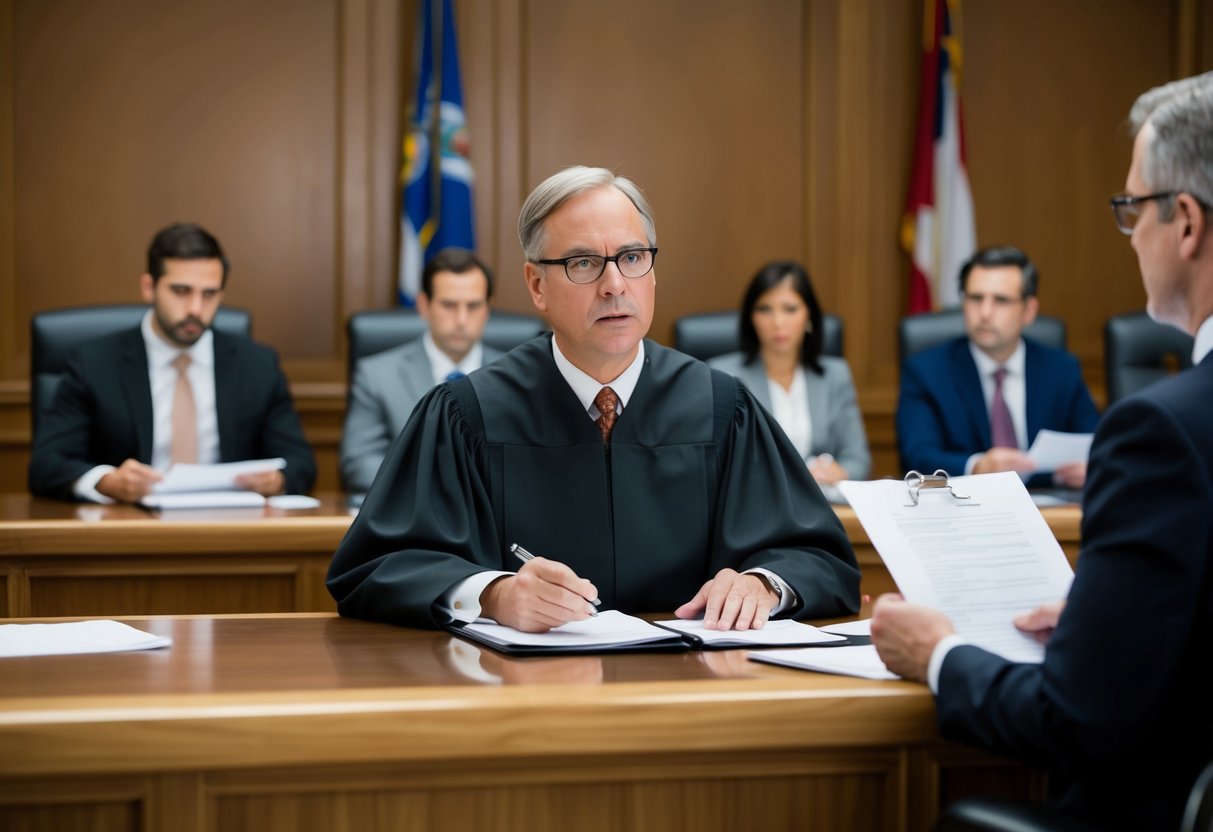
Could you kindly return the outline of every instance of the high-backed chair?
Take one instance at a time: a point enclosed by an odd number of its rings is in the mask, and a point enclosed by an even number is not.
[[[740,349],[738,326],[739,313],[735,310],[731,311],[699,313],[682,316],[675,321],[674,349],[703,360]],[[823,354],[839,357],[843,356],[843,322],[839,317],[826,313],[823,317]]]
[[[1094,826],[1048,806],[1004,799],[970,797],[957,801],[946,808],[934,827],[934,832],[1096,832],[1106,827]],[[1178,832],[1213,832],[1213,763],[1209,763],[1198,777],[1189,793]]]
[[[1179,370],[1190,367],[1194,337],[1171,326],[1155,322],[1144,312],[1135,312],[1112,317],[1105,323],[1104,334],[1106,382],[1108,405]]]
[[[900,320],[898,330],[899,357],[902,361],[919,352],[965,334],[963,313],[959,310],[948,310],[906,316]],[[1047,346],[1062,349],[1066,348],[1066,328],[1063,320],[1039,314],[1031,325],[1024,329],[1023,335]]]
[[[359,359],[393,348],[423,335],[427,330],[427,323],[414,309],[395,308],[362,311],[352,314],[346,324],[349,341],[348,376],[352,381],[354,367]],[[543,320],[536,316],[497,310],[493,310],[485,327],[482,337],[484,343],[498,350],[507,351],[545,331],[547,327]]]
[[[30,376],[31,422],[34,435],[44,414],[51,406],[73,350],[87,341],[138,326],[149,307],[145,304],[113,304],[73,307],[44,311],[31,317],[31,369]],[[212,326],[219,331],[246,336],[251,335],[251,316],[248,310],[221,305]]]

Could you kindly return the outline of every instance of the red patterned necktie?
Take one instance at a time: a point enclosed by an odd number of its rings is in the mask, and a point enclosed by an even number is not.
[[[609,441],[610,434],[617,418],[616,408],[619,400],[615,392],[609,387],[603,387],[593,401],[601,413],[596,422],[601,432],[604,443]]]
[[[992,443],[992,447],[1001,447],[1018,448],[1018,441],[1014,427],[1013,420],[1003,394],[1003,383],[1007,374],[1006,367],[998,369],[994,374],[995,387],[991,403],[990,419]]]

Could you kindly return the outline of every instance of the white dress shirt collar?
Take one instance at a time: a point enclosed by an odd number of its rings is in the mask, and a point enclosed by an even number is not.
[[[643,339],[639,342],[636,358],[617,378],[605,383],[596,380],[572,364],[560,350],[553,334],[552,339],[553,356],[558,370],[575,394],[591,418],[596,420],[600,414],[593,400],[604,386],[610,386],[619,398],[619,413],[625,408],[637,384],[644,362],[645,351]]]
[[[1194,342],[1192,360],[1194,365],[1199,364],[1213,349],[1213,316],[1206,318],[1197,331]]]
[[[173,361],[183,352],[190,354],[191,365],[197,365],[213,372],[214,361],[213,332],[209,327],[192,346],[184,349],[165,340],[155,332],[152,322],[153,310],[149,309],[142,320],[141,329],[148,357],[149,367],[156,368],[171,367]]]
[[[483,362],[483,347],[480,341],[476,342],[460,362],[456,363],[438,347],[431,334],[428,330],[423,337],[422,341],[432,372],[435,385],[444,382],[453,371],[457,370],[466,375],[480,368]]]
[[[1009,374],[1023,378],[1025,374],[1026,350],[1024,342],[1021,337],[1014,352],[1002,363],[997,362],[979,348],[970,339],[969,346],[979,374],[982,378],[991,377],[998,368],[1005,367]]]

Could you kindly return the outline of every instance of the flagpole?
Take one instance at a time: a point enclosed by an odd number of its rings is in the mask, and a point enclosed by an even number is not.
[[[442,122],[443,82],[444,0],[424,0],[429,2],[431,7],[431,25],[430,30],[432,62],[431,87],[433,92],[431,98],[429,156],[430,196],[431,200],[430,217],[434,224],[428,239],[422,242],[427,248],[430,240],[436,235],[442,216]]]

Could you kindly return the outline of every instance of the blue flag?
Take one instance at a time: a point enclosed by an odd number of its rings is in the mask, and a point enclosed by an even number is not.
[[[454,23],[450,0],[421,0],[420,57],[417,90],[404,142],[402,176],[402,233],[399,270],[400,303],[411,307],[419,290],[423,266],[438,250],[453,246],[474,250],[473,214],[468,134],[465,120]]]

